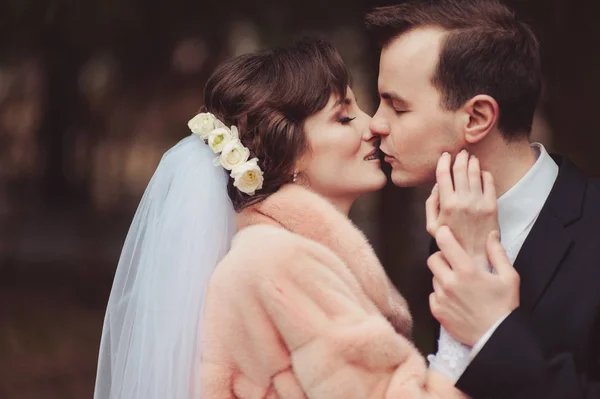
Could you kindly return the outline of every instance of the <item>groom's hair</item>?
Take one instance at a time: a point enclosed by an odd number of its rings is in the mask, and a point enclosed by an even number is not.
[[[438,64],[431,81],[442,95],[444,108],[455,111],[477,94],[487,94],[498,102],[500,110],[498,126],[507,140],[531,131],[534,113],[541,93],[541,74],[539,44],[531,28],[518,19],[510,9],[496,0],[418,0],[393,6],[377,8],[366,16],[366,25],[374,40],[383,47],[402,34],[418,28],[437,27],[448,32],[442,44]]]

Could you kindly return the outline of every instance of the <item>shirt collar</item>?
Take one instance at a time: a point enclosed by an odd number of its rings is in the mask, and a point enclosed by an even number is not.
[[[531,148],[537,158],[536,162],[526,174],[512,187],[498,199],[498,215],[502,241],[505,245],[511,242],[529,226],[537,217],[548,197],[558,175],[558,166],[540,143],[532,143]]]

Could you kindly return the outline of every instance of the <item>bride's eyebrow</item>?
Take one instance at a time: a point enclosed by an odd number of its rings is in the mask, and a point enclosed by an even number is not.
[[[351,103],[351,99],[348,97],[344,98],[341,98],[336,101],[331,107],[329,111],[332,114],[339,112],[339,109],[346,105],[352,104]]]
[[[350,105],[352,101],[347,95],[345,98],[341,98],[336,101],[333,106],[332,109],[336,109],[344,105]]]

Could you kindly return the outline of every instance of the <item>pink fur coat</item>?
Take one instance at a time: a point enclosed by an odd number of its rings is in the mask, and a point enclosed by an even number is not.
[[[206,300],[202,338],[201,382],[203,399],[267,399],[438,398],[464,398],[451,384],[427,371],[424,359],[407,337],[411,327],[411,318],[406,303],[391,284],[367,240],[348,219],[323,198],[295,185],[288,185],[259,204],[243,210],[239,215],[240,229],[232,243],[232,248],[215,270]]]

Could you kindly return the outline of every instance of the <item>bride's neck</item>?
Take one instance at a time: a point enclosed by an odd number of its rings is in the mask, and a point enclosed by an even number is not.
[[[347,195],[349,196],[336,196],[329,193],[320,192],[309,186],[304,186],[309,190],[319,195],[325,199],[336,208],[339,212],[348,217],[352,206],[359,196]]]
[[[339,211],[346,216],[349,216],[350,210],[355,200],[356,199],[340,198],[335,198],[327,197],[326,199]]]

